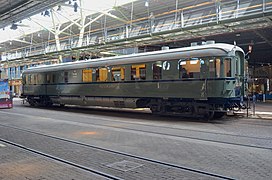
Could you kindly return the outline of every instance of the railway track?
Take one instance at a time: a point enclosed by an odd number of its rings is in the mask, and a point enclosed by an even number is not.
[[[272,150],[272,147],[268,147],[255,145],[246,144],[231,142],[215,140],[213,140],[205,138],[196,137],[181,135],[176,135],[168,133],[164,133],[160,132],[143,130],[134,128],[122,127],[115,126],[111,125],[106,125],[99,123],[87,123],[88,125],[92,125],[104,127],[114,128],[131,131],[146,133],[160,135],[172,137],[183,138],[195,140],[197,140],[209,142],[225,144],[239,146],[254,148],[270,150]],[[167,127],[167,129],[177,130],[184,131],[199,132],[208,134],[219,135],[231,136],[233,137],[248,138],[262,140],[272,140],[272,138],[264,138],[249,136],[241,135],[237,135],[225,133],[205,132],[207,131],[194,130],[178,128],[175,128]],[[149,126],[155,128],[153,127],[158,127],[162,128],[161,126],[145,125],[143,126]],[[132,123],[131,123],[129,124],[134,124]]]
[[[95,150],[103,151],[103,152],[112,154],[113,155],[117,155],[134,159],[141,161],[150,163],[168,168],[172,168],[177,170],[189,172],[195,174],[203,175],[209,179],[211,178],[220,179],[224,179],[231,180],[235,178],[209,172],[192,168],[190,167],[182,166],[165,162],[160,161],[144,157],[113,150],[80,142],[63,138],[42,133],[26,129],[15,127],[4,125],[0,125],[2,127],[3,127],[23,132],[29,133],[33,135],[41,136],[53,140],[58,140],[58,141],[70,143],[76,145],[80,145],[80,146],[89,148]],[[85,171],[87,171],[106,178],[111,179],[117,180],[118,179],[122,179],[122,178],[91,168],[73,162],[53,155],[48,154],[50,153],[45,153],[39,150],[36,150],[12,141],[1,138],[0,137],[0,141],[24,150],[56,161],[75,167]]]
[[[54,156],[51,155],[34,149],[30,148],[27,147],[10,141],[0,138],[0,141],[13,146],[24,150],[28,152],[42,156],[46,158],[54,160],[58,162],[60,162],[64,164],[69,165],[73,167],[75,167],[81,170],[87,171],[94,174],[99,175],[99,176],[114,180],[120,180],[120,178],[114,176],[100,171],[95,170],[85,166],[79,165],[81,164],[74,163],[70,161],[68,161],[64,159]]]
[[[90,107],[84,108],[85,107],[71,106],[64,107],[66,108],[60,107],[52,108],[53,110],[58,111],[67,111],[67,109],[71,110],[72,112],[79,113],[85,113],[89,114],[89,111],[92,110],[96,112],[95,114],[97,113],[97,115],[101,115],[101,114],[97,112],[106,112],[110,113],[114,116],[115,116],[117,112],[119,117],[120,115],[120,109],[99,108]],[[246,125],[261,126],[269,127],[272,126],[272,123],[266,120],[254,119],[254,122],[252,119],[254,118],[248,120],[242,119],[238,119],[231,116],[228,118],[232,121],[231,122],[235,121],[236,124]],[[130,118],[130,117],[135,118],[135,115],[139,117],[139,119],[148,119],[146,120],[154,119],[152,114],[149,113],[145,111],[139,111],[131,110],[133,111],[128,110],[128,111],[124,110],[121,117]],[[185,120],[185,122],[188,122],[188,120],[183,117],[171,116],[156,116],[157,119],[158,117],[158,121],[165,121],[164,119],[165,117],[170,119],[170,121],[177,121],[177,122]],[[190,118],[189,121],[191,122],[201,123],[218,124],[222,123],[224,120],[217,121],[215,120],[207,122],[206,120],[196,119],[198,120]],[[125,121],[126,124],[141,124],[128,121]],[[187,130],[189,129],[178,128],[174,128],[172,129],[183,130]],[[227,135],[231,135],[233,134],[223,133],[219,133],[218,134]],[[110,120],[106,120],[106,118],[98,118],[105,121],[109,121]],[[212,132],[202,131],[198,131],[201,132],[210,133]],[[152,125],[152,126],[156,127],[160,127],[162,126]],[[81,115],[80,116],[87,117],[89,116]],[[228,123],[223,125],[228,126]],[[39,107],[37,107],[41,109],[43,108]],[[50,108],[45,108],[48,109],[52,109]],[[119,121],[120,122],[124,122],[124,121]],[[253,138],[257,138],[259,137],[255,137]],[[145,124],[146,126],[146,123],[142,123]],[[197,131],[199,130],[194,130]]]
[[[99,127],[104,127],[124,130],[138,132],[151,134],[160,135],[177,138],[183,138],[187,139],[203,141],[208,142],[224,144],[231,145],[246,147],[251,148],[256,148],[261,149],[272,150],[272,147],[262,146],[259,145],[245,144],[235,142],[231,142],[213,139],[209,139],[204,137],[194,137],[186,135],[181,135],[173,134],[165,132],[160,132],[147,130],[143,130],[143,128],[120,127],[119,126],[111,125],[106,125],[102,123],[99,123],[89,122],[87,123],[82,123],[82,125],[84,124],[91,125]],[[195,130],[183,128],[167,127],[167,129],[181,131],[194,132],[203,133],[207,134],[218,135],[241,138],[255,139],[268,141],[272,140],[272,138],[265,138],[250,136],[233,134],[216,132],[210,132],[198,130]],[[97,119],[102,122],[102,121],[113,122],[119,122],[127,124],[138,125],[150,127],[155,128],[166,128],[163,126],[156,125],[152,125],[145,123],[137,123],[125,121],[115,120],[108,120],[107,118],[95,117],[95,119]],[[53,120],[61,122],[65,120],[57,119]],[[4,112],[10,114],[17,115],[16,113],[12,113]],[[24,115],[27,117],[31,116],[35,117],[32,115]],[[80,115],[83,117],[87,118],[89,118],[84,115]],[[17,114],[21,116],[24,114]],[[64,121],[67,122],[69,121]]]

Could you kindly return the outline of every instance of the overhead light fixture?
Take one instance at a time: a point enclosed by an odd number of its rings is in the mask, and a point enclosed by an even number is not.
[[[45,9],[44,16],[46,16],[50,17],[50,13],[47,9],[46,11]]]
[[[148,7],[149,5],[149,4],[148,0],[146,0],[145,3],[145,7]]]
[[[74,8],[74,12],[77,12],[78,7],[79,7],[76,1],[73,6]]]
[[[15,30],[18,28],[18,25],[14,23],[13,23],[10,28],[10,29]]]
[[[61,5],[58,5],[57,11],[61,11]]]

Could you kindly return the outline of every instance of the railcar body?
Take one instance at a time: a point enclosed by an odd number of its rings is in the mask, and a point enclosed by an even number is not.
[[[212,44],[210,45],[205,45],[181,48],[129,55],[97,59],[60,64],[43,66],[31,68],[23,72],[23,89],[22,97],[26,98],[30,105],[45,106],[50,106],[53,104],[66,105],[101,106],[127,108],[140,108],[138,107],[150,108],[153,113],[164,114],[203,115],[210,117],[222,117],[228,109],[240,108],[240,97],[244,95],[244,86],[245,66],[244,53],[242,49],[236,46],[227,44]]]

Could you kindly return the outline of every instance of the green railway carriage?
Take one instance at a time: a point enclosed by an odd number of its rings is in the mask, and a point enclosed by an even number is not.
[[[242,49],[236,46],[227,44],[212,44],[182,48],[129,55],[98,59],[74,62],[55,65],[42,66],[31,68],[23,72],[23,92],[22,97],[26,98],[30,105],[49,106],[55,104],[63,105],[67,104],[74,105],[96,106],[119,107],[135,108],[140,107],[150,108],[153,113],[166,114],[203,115],[211,117],[218,117],[223,116],[228,109],[236,108],[240,108],[240,97],[244,95],[244,86],[245,66],[244,53]]]

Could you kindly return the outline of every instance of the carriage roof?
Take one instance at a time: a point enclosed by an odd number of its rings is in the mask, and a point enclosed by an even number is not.
[[[47,65],[35,67],[30,68],[24,71],[24,73],[34,73],[52,71],[57,71],[77,69],[108,66],[116,66],[126,64],[130,64],[145,63],[155,61],[162,61],[178,59],[186,59],[194,57],[198,57],[229,56],[234,56],[237,51],[244,55],[244,51],[241,48],[234,45],[219,43],[216,44],[204,45],[172,49],[168,50],[155,51],[143,53],[134,54],[118,56],[105,58],[85,60],[73,62],[59,64]]]

